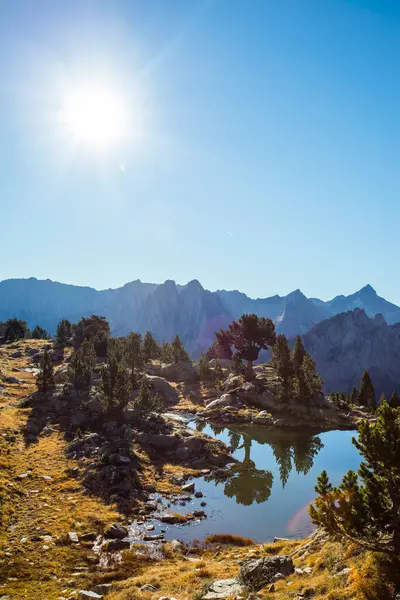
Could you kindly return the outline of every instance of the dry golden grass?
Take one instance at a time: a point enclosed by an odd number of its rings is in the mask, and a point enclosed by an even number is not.
[[[0,552],[0,596],[7,593],[12,600],[40,598],[47,600],[75,597],[78,589],[93,589],[94,584],[113,581],[113,590],[107,598],[111,600],[158,600],[162,595],[184,600],[200,597],[205,585],[214,580],[237,576],[241,561],[266,555],[289,554],[303,546],[306,541],[279,541],[274,544],[258,545],[247,539],[229,535],[213,535],[194,551],[173,552],[167,543],[163,548],[165,560],[155,561],[137,550],[123,553],[123,561],[103,570],[98,567],[96,557],[91,548],[83,543],[75,545],[68,543],[67,532],[101,532],[106,524],[120,518],[114,508],[105,506],[99,499],[86,496],[79,482],[68,474],[77,463],[66,459],[64,452],[65,442],[58,430],[29,446],[24,445],[23,430],[31,409],[19,407],[18,401],[35,390],[35,378],[32,373],[12,370],[30,368],[29,357],[24,352],[26,346],[42,346],[49,342],[29,340],[0,349],[0,373],[4,376],[14,375],[28,382],[21,385],[6,384],[4,389],[9,395],[2,398],[2,404],[9,405],[0,411],[0,495],[1,505]],[[273,600],[286,600],[302,594],[315,600],[389,600],[392,590],[385,585],[392,578],[378,557],[370,553],[361,553],[356,546],[327,542],[321,548],[302,550],[294,559],[296,568],[312,567],[312,574],[294,575],[276,583],[273,594],[261,589],[258,597]],[[195,475],[197,471],[178,465],[153,463],[150,457],[138,446],[144,483],[153,483],[159,491],[172,494],[181,488],[175,481],[187,474]],[[157,592],[141,592],[140,587],[147,583],[153,584]],[[192,396],[185,398],[182,393],[180,408],[187,407]],[[23,351],[21,358],[12,359],[10,355],[18,350]],[[205,398],[208,391],[199,387],[200,397]],[[352,569],[349,573],[340,573],[346,568]],[[28,477],[18,478],[22,473],[28,473]]]

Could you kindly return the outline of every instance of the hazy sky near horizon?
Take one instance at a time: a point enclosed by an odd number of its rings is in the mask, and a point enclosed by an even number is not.
[[[3,253],[0,279],[33,276],[99,288],[116,287],[134,279],[157,282],[173,279],[182,284],[197,277],[206,289],[239,289],[254,297],[287,293],[299,287],[306,295],[327,299],[340,293],[349,294],[369,282],[387,299],[400,303],[398,227],[400,220],[400,1],[386,0],[15,0],[2,3],[0,29],[0,186]]]

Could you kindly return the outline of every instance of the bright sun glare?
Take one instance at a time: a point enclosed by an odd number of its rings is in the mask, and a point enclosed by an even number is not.
[[[61,119],[74,143],[86,146],[93,150],[103,150],[114,144],[123,138],[127,129],[127,111],[123,101],[123,97],[115,90],[95,85],[88,85],[77,88],[66,95],[61,114]]]

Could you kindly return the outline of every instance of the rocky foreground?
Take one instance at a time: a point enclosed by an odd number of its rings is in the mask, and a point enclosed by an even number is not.
[[[193,377],[193,366],[187,364],[175,366],[153,365],[147,375],[164,400],[166,414],[141,417],[129,405],[120,421],[103,420],[95,384],[91,393],[84,396],[64,394],[62,381],[68,362],[68,354],[52,353],[56,371],[56,386],[44,399],[36,393],[35,375],[39,356],[48,342],[28,340],[0,348],[0,464],[1,468],[0,597],[9,600],[44,598],[48,600],[70,600],[80,598],[106,598],[112,600],[167,600],[240,598],[353,599],[377,598],[377,566],[366,562],[355,549],[330,544],[319,534],[302,541],[278,540],[273,544],[260,544],[230,535],[215,536],[188,546],[176,540],[168,543],[162,530],[207,518],[207,500],[196,483],[196,476],[216,475],[221,478],[232,458],[223,444],[189,428],[178,416],[179,411],[194,407],[203,417],[227,419],[264,419],[263,425],[280,427],[285,416],[278,416],[273,394],[273,377],[266,367],[256,367],[256,379],[249,384],[228,375],[221,393],[202,387]],[[318,406],[319,410],[333,422],[334,407]],[[360,592],[360,580],[368,592]],[[335,596],[339,583],[342,596]],[[193,509],[194,498],[199,506]]]

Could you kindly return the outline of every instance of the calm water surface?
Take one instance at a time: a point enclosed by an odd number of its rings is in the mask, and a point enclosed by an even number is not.
[[[231,475],[226,481],[196,479],[196,489],[204,492],[204,498],[195,500],[184,507],[172,506],[173,510],[185,513],[198,508],[202,500],[206,501],[207,519],[188,525],[167,529],[166,537],[187,540],[200,539],[211,533],[231,533],[253,538],[258,541],[265,541],[276,537],[304,537],[313,530],[308,515],[308,506],[315,496],[314,488],[317,477],[323,469],[327,470],[332,482],[337,484],[348,469],[357,469],[360,461],[359,454],[350,441],[356,432],[348,431],[333,431],[316,435],[304,433],[280,433],[262,428],[234,428],[216,429],[206,424],[202,431],[223,441],[230,447],[239,464],[232,469]]]

